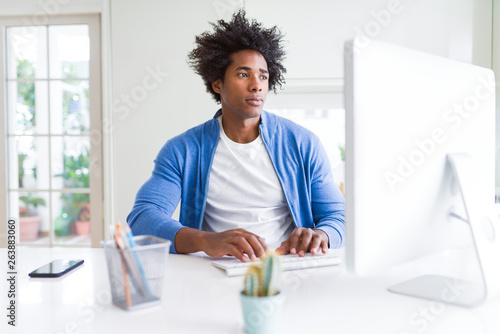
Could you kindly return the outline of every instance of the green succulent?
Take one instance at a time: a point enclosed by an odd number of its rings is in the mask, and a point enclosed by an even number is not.
[[[245,295],[258,297],[265,296],[271,296],[276,294],[280,291],[278,287],[282,270],[280,256],[273,252],[268,252],[265,257],[260,263],[256,263],[251,266],[245,276],[244,283],[244,287],[243,291]]]

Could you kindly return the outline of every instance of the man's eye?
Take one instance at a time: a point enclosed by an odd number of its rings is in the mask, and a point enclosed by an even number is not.
[[[262,80],[266,80],[269,78],[267,76],[263,75],[261,77]]]
[[[239,73],[238,76],[243,77],[247,77],[247,74],[245,73]]]

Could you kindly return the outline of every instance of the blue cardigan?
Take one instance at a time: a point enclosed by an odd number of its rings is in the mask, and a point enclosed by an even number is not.
[[[150,234],[173,241],[169,252],[176,253],[174,241],[176,234],[183,227],[201,229],[204,216],[211,167],[219,138],[219,124],[216,118],[221,113],[220,109],[212,119],[181,134],[167,141],[158,154],[152,175],[138,191],[132,211],[127,217],[127,221],[135,235]],[[259,127],[262,139],[275,169],[296,226],[321,229],[329,236],[329,248],[340,248],[343,244],[345,229],[344,220],[345,204],[343,196],[334,182],[328,158],[317,136],[310,131],[288,120],[263,110]],[[171,218],[180,200],[181,202],[179,222]]]

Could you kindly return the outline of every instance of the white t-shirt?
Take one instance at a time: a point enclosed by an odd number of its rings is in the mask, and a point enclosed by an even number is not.
[[[210,173],[208,193],[202,229],[206,231],[217,232],[225,231],[230,229],[243,228],[264,238],[267,246],[272,249],[279,247],[282,241],[286,240],[295,227],[282,188],[267,151],[260,135],[252,142],[243,144],[231,141],[226,135],[222,126],[222,116],[219,116],[220,136]]]

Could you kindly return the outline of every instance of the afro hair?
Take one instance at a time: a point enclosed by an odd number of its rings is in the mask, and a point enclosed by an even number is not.
[[[249,21],[245,16],[246,14],[244,10],[240,10],[234,13],[230,22],[220,20],[215,23],[210,23],[213,28],[213,33],[207,31],[196,37],[195,40],[197,47],[190,52],[188,56],[188,63],[194,70],[198,74],[202,77],[207,90],[218,103],[221,100],[220,95],[213,90],[212,83],[219,79],[224,80],[225,71],[231,63],[231,54],[242,50],[249,49],[257,51],[262,54],[267,63],[269,74],[269,89],[275,92],[278,84],[281,88],[285,82],[284,77],[286,70],[282,63],[285,58],[285,52],[283,48],[282,41],[283,36],[276,26],[267,29],[255,20]]]

